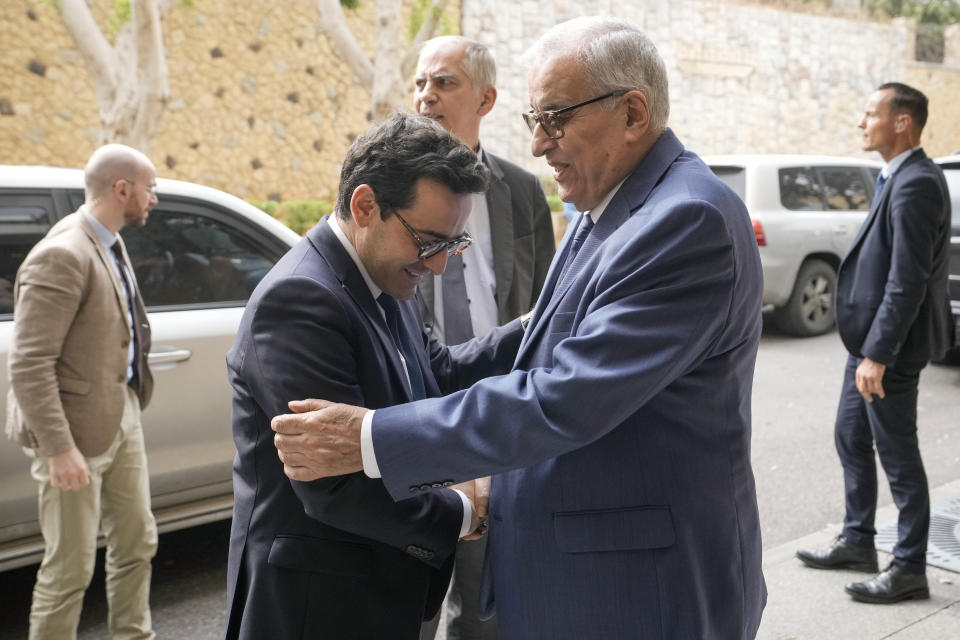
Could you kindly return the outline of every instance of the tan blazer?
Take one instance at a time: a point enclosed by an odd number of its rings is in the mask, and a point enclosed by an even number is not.
[[[47,456],[63,452],[75,446],[88,458],[105,452],[119,429],[124,406],[130,332],[127,321],[125,293],[111,257],[100,242],[91,224],[77,211],[58,222],[28,254],[17,273],[14,294],[15,304],[13,337],[8,361],[10,385],[6,429],[8,437],[21,445],[35,449],[39,456]],[[147,369],[140,401],[143,408],[148,404],[152,391],[152,377]],[[145,327],[142,349],[149,354],[150,329]]]

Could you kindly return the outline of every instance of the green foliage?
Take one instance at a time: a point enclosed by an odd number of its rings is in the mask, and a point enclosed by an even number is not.
[[[181,8],[191,9],[195,7],[195,3],[194,0],[180,0],[179,5],[180,9]]]
[[[872,14],[882,13],[890,17],[906,17],[915,19],[918,23],[947,25],[960,22],[960,1],[956,0],[865,0],[864,5]]]
[[[114,5],[107,17],[109,29],[111,33],[117,33],[126,23],[130,22],[132,16],[131,11],[130,0],[115,0]]]
[[[346,9],[355,10],[359,7],[359,0],[340,0],[340,5]]]
[[[431,0],[414,0],[408,25],[408,39],[412,42],[431,11]],[[451,14],[441,11],[437,31],[433,36],[447,35],[451,35],[459,33],[457,27],[454,23]]]
[[[270,200],[266,201],[247,200],[250,204],[254,205],[285,224],[298,234],[303,235],[311,228],[324,216],[332,212],[334,204],[328,200],[318,199],[316,200],[293,200],[282,203]]]
[[[551,194],[546,197],[550,210],[553,212],[559,212],[563,210],[563,203],[558,194]]]

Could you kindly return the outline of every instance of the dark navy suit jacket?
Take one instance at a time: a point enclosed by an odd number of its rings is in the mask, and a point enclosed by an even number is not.
[[[838,274],[836,311],[839,334],[849,353],[857,357],[866,357],[891,367],[914,370],[939,357],[951,346],[952,321],[947,288],[950,233],[950,199],[942,172],[921,149],[912,153],[889,179],[840,267]]]
[[[273,442],[270,418],[289,411],[287,401],[314,397],[377,409],[411,399],[402,364],[378,306],[354,263],[324,219],[284,256],[259,285],[248,302],[234,346],[227,355],[228,375],[233,388],[234,484],[235,504],[228,565],[228,638],[332,638],[417,638],[421,620],[435,614],[445,592],[463,514],[461,499],[452,490],[444,489],[395,502],[381,483],[360,473],[303,483],[286,479]],[[519,321],[497,330],[490,338],[452,349],[428,344],[415,302],[399,300],[404,330],[423,347],[419,354],[429,397],[441,394],[431,367],[448,390],[471,384],[482,375],[509,369],[520,341]]]
[[[742,201],[667,130],[617,191],[558,286],[558,273],[577,225],[571,225],[553,264],[513,370],[446,397],[378,410],[372,424],[373,444],[386,488],[399,500],[415,487],[439,478],[462,479],[495,472],[485,578],[488,609],[495,604],[502,639],[601,639],[754,638],[767,596],[761,569],[761,536],[750,455],[752,378],[761,329],[762,275],[754,232]]]

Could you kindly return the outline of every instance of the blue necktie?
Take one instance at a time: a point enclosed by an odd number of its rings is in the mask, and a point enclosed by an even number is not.
[[[558,288],[563,282],[569,268],[573,262],[577,254],[594,226],[594,222],[590,216],[583,214],[583,218],[567,253],[561,273],[558,279]]]
[[[461,253],[449,258],[442,276],[443,336],[445,345],[456,345],[467,341],[474,337],[469,304],[465,283],[463,258]]]
[[[394,298],[385,293],[381,293],[376,300],[384,311],[388,329],[397,347],[405,360],[413,399],[417,400],[426,398],[424,380],[415,349],[409,338],[408,333],[403,330],[398,303]]]
[[[884,176],[882,172],[878,175],[872,204],[876,204],[880,197],[883,188],[888,178]]]

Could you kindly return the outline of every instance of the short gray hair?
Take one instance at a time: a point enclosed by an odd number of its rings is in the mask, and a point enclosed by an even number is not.
[[[465,44],[465,51],[461,65],[464,72],[471,82],[475,90],[479,91],[489,86],[495,86],[496,80],[496,64],[493,56],[488,47],[481,42],[457,35],[435,37],[423,43],[418,53],[422,54],[427,47],[456,41]]]
[[[669,113],[669,96],[667,75],[664,62],[652,41],[632,23],[608,17],[591,16],[576,18],[556,25],[541,36],[524,55],[529,66],[556,58],[570,57],[585,67],[590,88],[596,96],[620,89],[641,91],[646,96],[651,120],[651,128],[658,133],[666,129]]]

